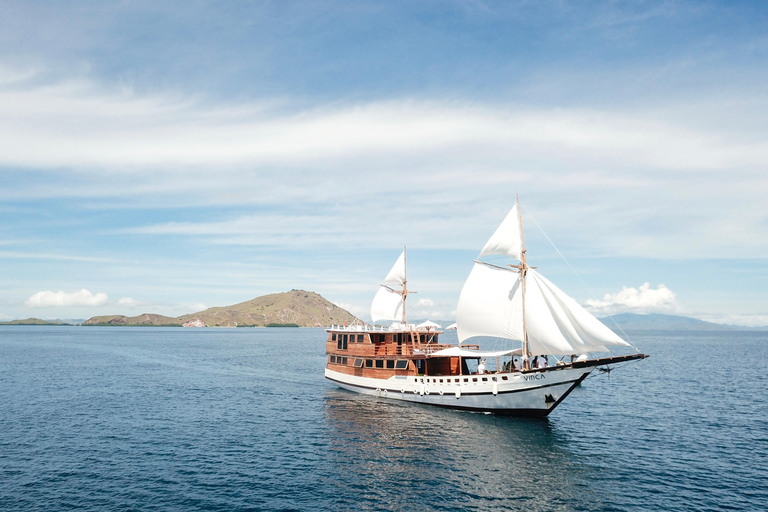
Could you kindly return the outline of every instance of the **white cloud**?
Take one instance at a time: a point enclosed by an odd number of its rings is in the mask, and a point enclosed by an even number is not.
[[[43,291],[36,293],[29,298],[25,303],[28,307],[57,307],[80,306],[101,306],[108,302],[108,297],[105,293],[101,292],[94,294],[85,288],[75,292],[69,293],[62,291],[55,292],[49,291]]]
[[[416,304],[417,307],[434,307],[434,302],[430,299],[425,299],[420,299]]]
[[[115,303],[119,306],[131,308],[135,308],[144,304],[140,301],[136,300],[129,297],[124,297],[120,299]]]
[[[621,291],[614,294],[606,294],[602,300],[589,299],[586,307],[596,314],[613,314],[627,312],[643,313],[660,312],[675,312],[678,308],[676,294],[661,283],[656,289],[651,289],[649,282],[644,284],[638,288],[630,287],[623,287]]]
[[[335,305],[339,307],[344,309],[353,315],[359,318],[370,317],[370,308],[363,307],[348,303],[334,302]]]

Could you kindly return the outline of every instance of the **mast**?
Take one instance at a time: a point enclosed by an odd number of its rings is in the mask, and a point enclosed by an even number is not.
[[[522,309],[523,341],[523,368],[526,370],[530,369],[529,362],[530,352],[529,354],[528,337],[526,323],[525,307],[526,287],[526,277],[528,266],[526,260],[526,253],[521,213],[519,202],[519,196],[516,195],[518,218],[520,230],[522,246],[521,255],[521,262],[518,267],[521,275],[522,291]]]
[[[403,257],[403,271],[404,271],[403,275],[404,277],[403,282],[402,297],[403,301],[402,316],[402,324],[406,326],[406,298],[408,294],[407,285],[406,287],[407,279],[407,261],[406,246],[404,246]]]

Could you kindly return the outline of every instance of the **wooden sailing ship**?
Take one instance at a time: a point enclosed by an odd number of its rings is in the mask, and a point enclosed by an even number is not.
[[[590,353],[608,351],[607,346],[631,346],[527,264],[519,201],[483,248],[479,258],[489,255],[507,255],[518,262],[501,267],[477,259],[460,295],[457,313],[458,345],[440,343],[441,328],[432,322],[415,325],[407,323],[405,306],[408,293],[405,249],[387,276],[371,304],[372,322],[394,321],[389,327],[375,328],[367,325],[339,326],[328,329],[326,377],[344,389],[380,397],[464,410],[505,414],[546,416],[560,404],[596,367],[648,357],[640,353],[607,357],[590,357]],[[466,340],[481,336],[520,340],[521,348],[483,352],[477,344],[463,344]]]

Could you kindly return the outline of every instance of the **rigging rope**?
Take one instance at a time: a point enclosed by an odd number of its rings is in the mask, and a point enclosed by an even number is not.
[[[534,223],[559,255],[568,267],[576,276],[590,295],[591,299],[595,299],[594,294],[581,277],[570,264],[561,252],[555,245],[530,212],[526,208],[525,210],[526,214]],[[631,347],[638,351],[640,351],[632,342],[627,334],[614,319],[612,314],[608,316],[624,337]]]

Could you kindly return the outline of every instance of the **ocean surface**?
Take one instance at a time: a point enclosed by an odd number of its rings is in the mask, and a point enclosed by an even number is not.
[[[768,333],[629,333],[633,342],[650,357],[586,379],[547,419],[522,419],[453,411],[362,396],[338,389],[323,379],[325,331],[318,329],[211,329],[0,326],[0,511],[70,510],[129,511],[383,510],[412,511],[501,510],[768,510]]]

